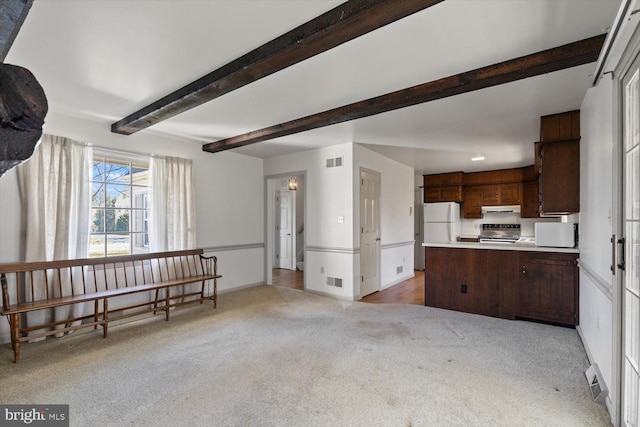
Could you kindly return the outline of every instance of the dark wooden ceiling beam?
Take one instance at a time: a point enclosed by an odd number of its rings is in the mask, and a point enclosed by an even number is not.
[[[24,22],[34,0],[0,0],[0,63],[4,61],[20,29]]]
[[[350,0],[267,43],[231,62],[113,124],[111,128],[112,132],[128,135],[181,113],[276,72],[386,25],[436,4],[445,0]]]
[[[272,139],[369,116],[494,86],[585,64],[596,61],[605,39],[605,34],[507,61],[433,81],[308,116],[204,145],[202,150],[212,153],[248,145]]]

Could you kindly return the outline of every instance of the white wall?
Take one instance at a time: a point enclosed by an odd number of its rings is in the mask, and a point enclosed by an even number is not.
[[[353,191],[351,183],[353,182],[353,143],[347,143],[264,160],[264,175],[268,177],[305,172],[304,178],[306,198],[304,225],[305,242],[306,248],[304,256],[305,262],[304,277],[305,289],[332,295],[349,300],[353,299],[354,268],[353,259],[355,251],[353,244],[353,218],[352,211]],[[326,158],[343,157],[343,167],[326,168]],[[327,277],[343,278],[343,288],[330,287],[325,283]],[[272,259],[272,248],[268,247],[268,259]],[[344,217],[344,223],[337,223],[338,216]]]
[[[611,217],[613,185],[612,179],[613,161],[613,85],[611,79],[605,75],[597,86],[589,89],[581,107],[581,222],[579,230],[580,236],[580,330],[585,346],[593,362],[598,364],[610,393],[610,397],[615,400],[617,381],[615,377],[613,362],[614,356],[614,327],[612,293],[613,286],[610,268],[611,256],[611,246],[610,239],[613,232]]]
[[[264,171],[266,177],[290,174],[301,171],[306,173],[304,180],[306,194],[305,219],[305,269],[304,273],[305,289],[351,300],[359,298],[360,260],[359,178],[361,166],[382,173],[381,194],[381,245],[381,285],[383,289],[413,276],[413,218],[408,211],[413,205],[414,169],[391,160],[356,144],[348,143],[265,160]],[[326,168],[326,159],[343,156],[343,167]],[[343,288],[327,286],[326,277],[343,278]],[[396,266],[403,266],[403,273],[396,274]],[[344,223],[338,223],[338,217],[343,217]]]
[[[262,283],[264,279],[264,261],[263,248],[264,236],[263,185],[262,160],[230,152],[212,154],[204,153],[199,143],[157,136],[145,131],[129,136],[118,135],[110,132],[110,124],[81,119],[49,111],[43,132],[67,137],[101,147],[146,154],[152,153],[193,159],[195,177],[197,246],[219,257],[219,272],[224,276],[219,282],[221,290]],[[15,168],[0,178],[0,199],[2,203],[0,214],[0,262],[14,262],[22,260],[24,235],[21,206],[17,183],[17,176]],[[8,328],[5,322],[0,322],[0,340],[8,341]],[[242,249],[243,244],[254,247]],[[220,251],[221,246],[231,247]]]
[[[360,145],[354,144],[354,183],[353,187],[354,197],[353,201],[354,213],[354,247],[360,248],[360,169],[364,168],[381,173],[381,190],[380,211],[381,245],[381,289],[387,288],[409,278],[414,277],[414,169],[385,157]],[[360,297],[359,281],[355,280],[356,286],[354,290],[354,297]],[[397,274],[397,267],[402,267],[402,272]]]

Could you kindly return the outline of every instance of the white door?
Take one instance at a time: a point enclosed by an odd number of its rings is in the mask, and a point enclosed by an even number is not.
[[[276,199],[277,221],[276,231],[279,243],[276,254],[278,268],[293,270],[295,269],[294,257],[295,249],[295,235],[294,231],[295,225],[294,211],[295,201],[295,191],[287,190],[279,190]]]
[[[360,245],[361,249],[360,260],[361,277],[360,296],[363,297],[367,295],[380,290],[380,242],[381,238],[380,227],[380,185],[381,179],[379,173],[361,170],[360,205],[360,214],[361,234]]]
[[[637,57],[631,68],[623,79],[623,161],[623,197],[622,224],[624,235],[620,243],[624,252],[619,255],[619,266],[623,282],[622,291],[623,332],[622,341],[622,395],[621,404],[622,426],[638,427],[640,416],[640,279],[640,140],[640,57]]]

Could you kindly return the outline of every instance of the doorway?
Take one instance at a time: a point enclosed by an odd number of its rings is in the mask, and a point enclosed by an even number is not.
[[[377,172],[361,168],[360,173],[361,184],[360,187],[360,223],[361,227],[360,244],[361,251],[360,256],[360,267],[361,275],[360,298],[380,290],[381,283],[380,276],[381,241],[380,218],[380,213],[381,175]]]
[[[296,173],[284,174],[265,178],[266,207],[265,248],[266,269],[265,274],[265,283],[272,285],[304,290],[304,274],[305,236],[304,225],[306,216],[305,209],[306,200],[305,172],[297,172]]]

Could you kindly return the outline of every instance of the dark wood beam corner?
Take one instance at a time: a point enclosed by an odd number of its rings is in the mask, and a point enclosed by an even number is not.
[[[429,82],[333,109],[204,145],[202,150],[213,153],[256,143],[369,116],[494,86],[544,74],[594,62],[597,60],[606,36],[605,34],[470,71]]]
[[[112,132],[128,135],[167,119],[311,57],[336,47],[346,42],[445,0],[350,0],[263,45],[210,73],[111,125]]]
[[[0,63],[4,62],[5,59],[20,29],[24,22],[33,3],[33,0],[0,0]]]

